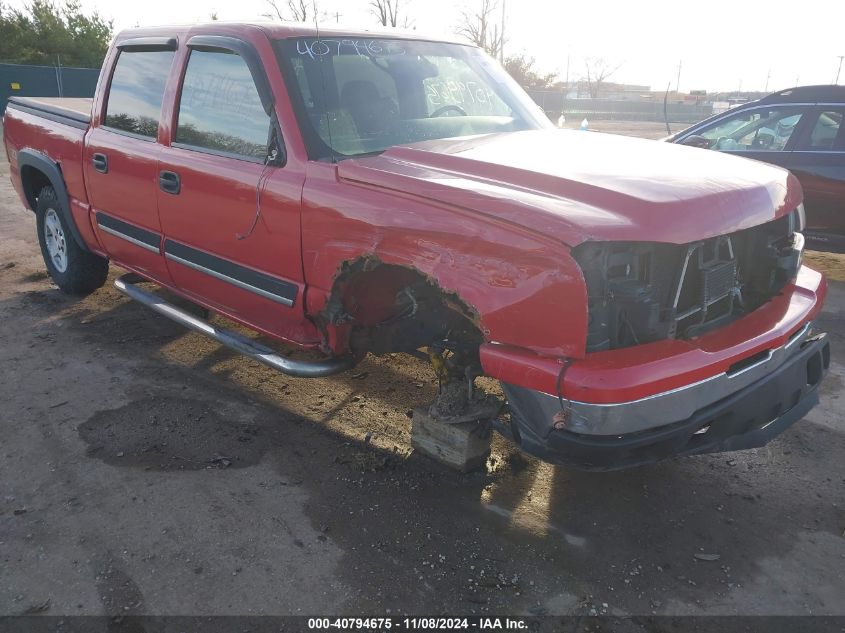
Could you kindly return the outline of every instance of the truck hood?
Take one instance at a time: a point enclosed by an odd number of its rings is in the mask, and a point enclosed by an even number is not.
[[[764,163],[695,148],[607,134],[562,130],[540,130],[431,141],[391,148],[380,155],[347,160],[338,164],[338,176],[343,180],[400,192],[492,217],[551,237],[571,246],[587,240],[627,240],[687,243],[755,226],[790,212],[803,198],[798,180],[785,170]]]

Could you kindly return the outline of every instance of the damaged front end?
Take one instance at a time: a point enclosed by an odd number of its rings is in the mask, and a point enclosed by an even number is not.
[[[813,335],[806,325],[784,345],[753,361],[746,371],[742,369],[720,373],[706,380],[637,400],[612,403],[595,403],[575,401],[509,384],[503,384],[511,416],[510,425],[499,429],[516,441],[523,450],[546,461],[588,470],[619,470],[678,456],[738,450],[760,447],[803,417],[819,402],[818,388],[829,367],[830,347],[825,334]]]
[[[503,401],[475,386],[475,379],[483,374],[478,357],[478,351],[483,339],[477,312],[455,293],[442,289],[436,280],[411,267],[385,263],[374,256],[364,256],[342,264],[334,280],[332,292],[317,321],[331,347],[349,351],[355,359],[368,353],[379,355],[401,352],[430,360],[439,384],[438,395],[428,411],[433,418],[452,424],[494,417],[503,406]]]
[[[800,207],[791,214],[764,225],[689,244],[587,242],[572,250],[583,273],[588,295],[589,320],[585,358],[561,363],[554,391],[540,391],[504,381],[511,419],[502,429],[526,451],[545,460],[591,470],[617,470],[676,456],[759,447],[802,417],[818,402],[818,387],[830,364],[830,347],[825,335],[812,333],[811,322],[820,309],[827,289],[822,275],[801,266],[803,213]]]
[[[583,271],[588,293],[589,322],[587,352],[611,350],[666,339],[695,337],[751,312],[772,298],[796,275],[801,263],[804,240],[800,232],[803,225],[803,211],[800,207],[792,213],[772,222],[731,234],[683,245],[641,242],[586,242],[573,250],[573,255]]]

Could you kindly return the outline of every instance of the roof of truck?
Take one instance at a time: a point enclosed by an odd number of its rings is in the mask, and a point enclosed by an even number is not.
[[[270,39],[281,39],[301,37],[338,38],[395,39],[408,39],[424,41],[433,41],[473,45],[454,36],[433,35],[410,30],[398,29],[389,29],[382,27],[372,29],[331,27],[316,26],[312,24],[289,22],[282,23],[270,21],[238,22],[213,21],[207,23],[136,28],[123,30],[117,34],[116,41],[142,36],[175,36],[197,31],[210,33],[230,31],[238,29],[258,29],[264,31]]]

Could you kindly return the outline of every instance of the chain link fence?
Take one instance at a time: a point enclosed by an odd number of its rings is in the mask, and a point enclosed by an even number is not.
[[[567,99],[562,92],[550,91],[527,91],[533,99],[554,122],[562,113],[568,118],[595,120],[642,121],[651,122],[663,122],[667,117],[670,123],[692,124],[702,120],[713,114],[713,104],[667,102],[665,110],[662,98],[657,98],[653,101],[598,99]]]
[[[10,96],[61,97],[93,97],[99,74],[99,69],[54,66],[40,66],[0,63],[0,111],[4,112]]]

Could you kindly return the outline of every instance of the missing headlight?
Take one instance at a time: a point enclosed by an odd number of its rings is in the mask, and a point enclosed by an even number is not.
[[[597,351],[634,345],[664,338],[670,335],[669,327],[662,319],[662,307],[668,299],[674,277],[677,258],[676,246],[651,243],[583,243],[573,253],[581,266],[587,283],[589,312],[588,351]]]

